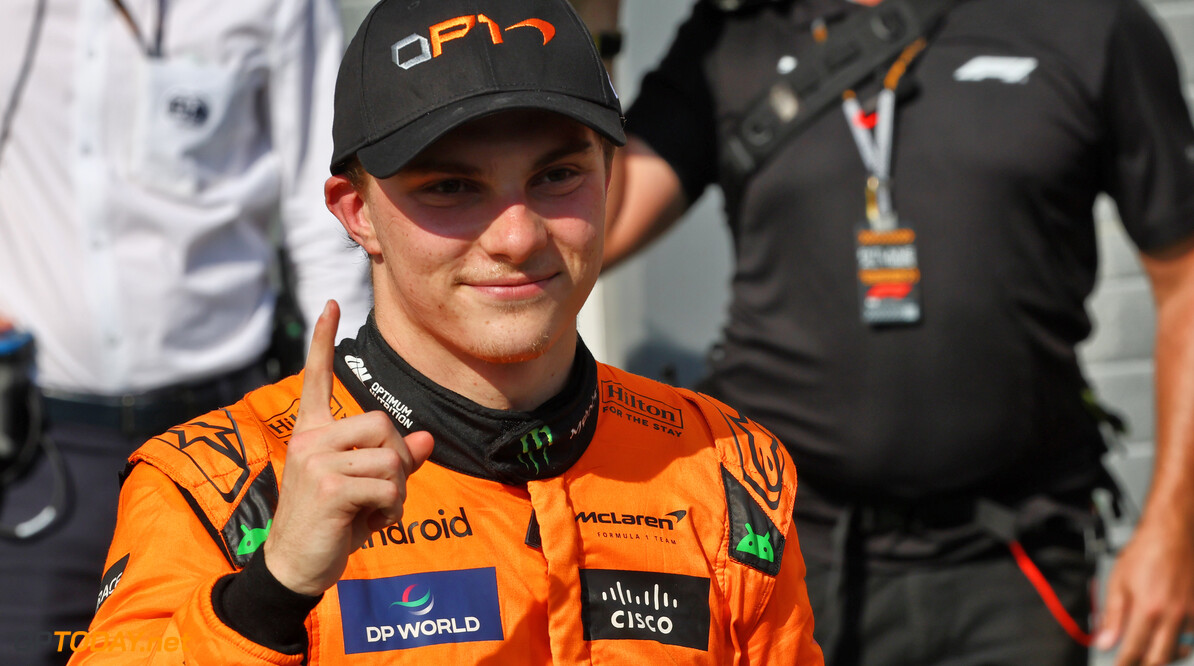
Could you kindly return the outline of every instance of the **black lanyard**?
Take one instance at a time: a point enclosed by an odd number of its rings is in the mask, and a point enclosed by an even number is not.
[[[891,163],[896,105],[896,90],[898,83],[911,63],[927,45],[925,37],[919,37],[905,48],[886,73],[882,90],[878,94],[876,111],[872,114],[865,114],[853,89],[846,89],[842,94],[842,109],[861,158],[868,172],[866,199],[867,218],[871,228],[877,231],[890,231],[898,225],[891,197]],[[812,31],[815,42],[824,43],[828,37],[828,29],[824,21],[819,19],[813,23]]]
[[[0,159],[8,142],[15,113],[31,70],[44,24],[48,0],[38,0],[18,75],[0,121]],[[158,15],[152,43],[147,43],[135,21],[122,0],[112,0],[115,7],[132,31],[135,38],[142,47],[147,57],[158,58],[162,56],[163,29],[166,0],[158,0]]]
[[[907,45],[886,72],[873,114],[865,114],[854,90],[849,88],[842,92],[842,108],[857,149],[868,175],[866,185],[866,221],[856,228],[857,245],[856,252],[859,302],[862,322],[870,326],[910,325],[919,323],[922,317],[921,278],[914,231],[897,216],[891,197],[892,155],[896,109],[896,88],[912,61],[926,48],[927,40],[922,36]],[[813,38],[820,43],[827,39],[827,28],[822,20],[813,24]]]
[[[8,142],[12,122],[24,88],[30,73],[45,19],[47,0],[38,0],[17,79],[5,108],[3,117],[0,121],[0,158],[2,158],[4,150]]]
[[[156,26],[152,36],[152,41],[149,41],[128,9],[123,0],[112,0],[113,5],[121,15],[132,32],[135,40],[141,45],[147,57],[152,58],[158,58],[162,57],[163,30],[166,5],[166,0],[158,0],[158,8]]]
[[[869,118],[863,111],[853,90],[843,92],[843,111],[862,160],[868,171],[867,190],[867,217],[872,229],[883,231],[894,229],[898,224],[891,198],[891,166],[896,108],[896,88],[900,79],[911,62],[926,46],[926,39],[920,38],[907,47],[885,76],[883,89],[879,92],[876,111]]]

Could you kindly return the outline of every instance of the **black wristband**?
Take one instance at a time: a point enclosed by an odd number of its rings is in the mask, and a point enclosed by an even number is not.
[[[304,620],[322,598],[322,594],[314,597],[294,592],[277,581],[266,566],[263,549],[256,552],[242,571],[222,577],[212,588],[212,602],[215,613],[222,622],[250,641],[284,654],[292,655],[304,653],[308,645]]]

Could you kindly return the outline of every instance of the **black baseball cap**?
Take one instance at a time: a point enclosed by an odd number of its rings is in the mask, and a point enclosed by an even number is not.
[[[349,44],[340,67],[335,89],[333,174],[356,153],[365,170],[376,178],[389,177],[445,133],[477,118],[510,109],[539,109],[557,112],[587,125],[619,146],[625,143],[621,106],[589,32],[567,0],[382,0],[369,12]]]

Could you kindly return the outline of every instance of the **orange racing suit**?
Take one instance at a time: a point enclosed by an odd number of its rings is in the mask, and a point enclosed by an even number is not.
[[[305,640],[295,650],[250,639],[228,621],[231,615],[274,616],[242,594],[231,611],[221,593],[235,577],[265,570],[258,550],[268,534],[301,388],[301,374],[252,392],[232,407],[209,413],[148,442],[134,454],[121,494],[118,523],[90,636],[71,664],[380,664],[406,658],[427,663],[535,663],[822,664],[804,584],[804,566],[792,520],[797,474],[786,450],[769,432],[707,396],[661,384],[595,362],[581,343],[567,389],[536,411],[516,414],[483,408],[430,383],[386,347],[369,324],[358,339],[345,341],[337,348],[332,409],[338,419],[374,409],[386,410],[402,434],[428,428],[437,438],[433,457],[410,477],[402,522],[376,532],[350,559],[341,579],[294,622]]]

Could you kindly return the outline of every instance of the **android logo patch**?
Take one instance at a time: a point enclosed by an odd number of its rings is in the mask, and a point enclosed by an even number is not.
[[[771,546],[769,533],[755,534],[750,523],[745,523],[745,528],[748,534],[739,541],[736,550],[753,555],[766,562],[774,562],[774,552]]]
[[[248,555],[253,553],[260,548],[267,538],[272,525],[272,518],[264,528],[255,528],[251,529],[246,525],[241,525],[243,536],[237,549],[237,555]]]
[[[722,473],[729,516],[729,538],[726,549],[730,558],[772,576],[778,575],[781,566],[785,542],[784,531],[779,528],[759,502],[759,496],[740,482],[730,471],[723,466]]]

